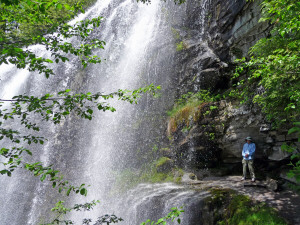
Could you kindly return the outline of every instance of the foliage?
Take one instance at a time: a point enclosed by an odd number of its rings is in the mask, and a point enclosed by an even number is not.
[[[68,224],[74,224],[74,221],[68,220],[63,219],[62,217],[66,215],[68,213],[72,211],[89,211],[93,209],[99,202],[100,201],[91,201],[93,202],[82,204],[76,204],[71,208],[66,208],[64,205],[64,201],[59,201],[54,208],[51,209],[51,211],[55,212],[57,215],[55,219],[50,223],[44,224],[45,225],[51,225],[60,224],[62,223],[67,225]],[[105,224],[116,223],[124,220],[121,218],[116,217],[118,216],[112,215],[103,215],[105,216],[98,217],[98,219],[93,223],[94,225]],[[92,219],[88,219],[87,218],[83,219],[82,224],[86,224],[88,225],[92,223]]]
[[[188,106],[191,107],[195,107],[201,105],[201,104],[216,101],[218,98],[218,96],[214,96],[207,90],[202,90],[196,93],[190,92],[186,93],[188,94],[183,94],[180,98],[176,100],[175,105],[172,110],[168,111],[167,113],[169,117],[172,117],[176,115],[179,111]]]
[[[156,167],[159,167],[169,162],[170,160],[170,158],[166,157],[162,157],[160,158],[156,161],[154,163]]]
[[[179,209],[176,207],[173,208],[171,208],[172,211],[168,213],[168,215],[159,219],[160,220],[155,221],[147,220],[147,221],[140,224],[141,225],[150,225],[159,224],[166,225],[168,221],[170,221],[174,222],[174,221],[177,217],[177,223],[180,224],[182,219],[178,218],[184,210],[182,208],[184,207],[180,207]]]
[[[67,24],[67,22],[80,12],[84,12],[81,1],[71,5],[59,1],[41,0],[33,1],[29,0],[11,1],[0,1],[0,16],[1,20],[0,41],[0,65],[4,63],[10,63],[14,65],[18,68],[26,68],[31,71],[36,71],[40,73],[44,73],[47,78],[51,75],[54,75],[53,70],[47,66],[54,62],[58,63],[60,61],[64,62],[69,60],[66,54],[71,54],[79,58],[83,67],[86,67],[88,63],[98,63],[102,60],[97,56],[92,56],[92,50],[96,48],[104,48],[105,42],[97,39],[91,39],[89,35],[95,27],[99,27],[102,19],[101,17],[94,18],[90,20],[87,19],[79,22],[74,25]],[[45,47],[51,54],[51,59],[45,58],[36,54],[30,45],[40,45]],[[36,32],[31,32],[28,34],[20,33],[19,27],[25,24],[43,29]],[[75,36],[81,44],[77,46],[68,41]],[[61,16],[57,17],[52,13],[55,12]]]
[[[262,22],[271,22],[273,26],[270,37],[263,38],[256,43],[250,51],[251,56],[250,60],[242,59],[236,61],[240,64],[237,68],[233,80],[237,89],[230,91],[229,96],[240,98],[242,102],[255,103],[260,105],[268,120],[272,122],[273,128],[278,128],[284,125],[289,127],[294,122],[299,121],[300,113],[300,78],[299,73],[300,63],[300,56],[299,52],[300,46],[300,24],[299,20],[300,12],[300,6],[298,1],[294,0],[264,0],[262,3]],[[286,144],[282,145],[283,150],[293,153],[291,157],[292,161],[289,165],[293,168],[289,171],[288,176],[296,178],[296,180],[300,181],[300,160],[299,153],[295,153],[295,148]],[[289,134],[297,131],[300,127],[296,127],[289,130]]]
[[[106,42],[90,38],[93,29],[99,27],[102,20],[100,17],[89,19],[72,24],[67,22],[74,18],[77,14],[84,11],[84,5],[89,5],[93,0],[72,1],[68,0],[39,0],[35,1],[27,0],[2,0],[0,4],[0,65],[4,63],[14,65],[18,68],[23,68],[43,74],[48,78],[55,73],[48,66],[53,63],[65,62],[69,60],[70,55],[78,56],[83,68],[89,63],[98,63],[102,60],[93,54],[93,50],[97,48],[103,49]],[[43,144],[48,139],[35,134],[40,131],[38,117],[42,121],[58,124],[70,115],[77,115],[85,119],[92,120],[94,108],[103,111],[115,111],[115,108],[109,105],[108,100],[114,98],[131,103],[136,103],[142,93],[151,92],[160,88],[152,85],[132,91],[126,90],[119,90],[113,93],[73,93],[68,89],[55,94],[47,94],[42,97],[22,95],[16,96],[11,99],[0,99],[0,139],[10,146],[0,148],[1,165],[0,174],[10,176],[18,167],[31,171],[34,176],[39,176],[41,181],[50,180],[53,188],[58,187],[59,192],[65,191],[67,196],[72,192],[87,196],[87,189],[85,184],[74,186],[64,179],[58,170],[53,169],[51,165],[45,165],[41,162],[26,162],[23,158],[30,159],[32,155],[32,151],[24,147],[33,144]],[[72,208],[66,208],[61,200],[53,210],[60,215],[50,224],[73,224],[72,221],[64,220],[60,221],[58,217],[72,210],[77,211],[81,208],[87,210],[91,209],[95,202],[86,205],[76,205]],[[45,58],[34,51],[33,45],[38,45],[45,48],[51,54],[51,58]],[[119,222],[120,218],[106,215],[98,219],[97,224]],[[11,102],[11,106],[7,110],[2,106],[5,101]],[[77,45],[71,42],[72,38],[77,38]],[[87,219],[83,223],[88,225],[91,221]],[[12,128],[15,124],[16,128]]]
[[[204,103],[212,102],[216,101],[220,99],[220,97],[219,95],[215,96],[212,94],[207,90],[202,90],[200,91],[195,93],[191,92],[186,93],[188,94],[183,94],[180,98],[176,100],[175,105],[172,110],[171,110],[167,112],[168,116],[172,117],[181,110],[187,106],[194,107],[198,106]]]
[[[296,147],[288,145],[286,143],[281,146],[281,149],[290,153],[292,153],[291,158],[291,163],[289,164],[292,168],[293,169],[289,170],[288,174],[287,174],[289,178],[295,178],[297,182],[300,182],[300,155],[299,151],[296,151]],[[288,132],[288,134],[297,133],[298,137],[298,142],[300,142],[300,122],[296,122],[295,124],[294,122],[295,127],[291,128]]]
[[[175,103],[175,105],[172,110],[168,111],[167,113],[170,119],[169,122],[168,133],[170,134],[176,131],[179,125],[184,124],[185,130],[190,129],[190,121],[196,121],[203,115],[209,115],[212,111],[217,109],[217,106],[210,106],[208,111],[202,112],[202,109],[209,103],[219,100],[221,96],[212,94],[206,90],[202,90],[196,93],[190,92],[186,93],[188,94],[183,94]]]
[[[178,43],[176,43],[176,51],[181,51],[185,49],[186,49],[186,44],[182,41]]]
[[[270,21],[274,27],[271,33],[271,36],[260,40],[253,46],[250,52],[252,58],[247,61],[244,59],[236,61],[240,64],[233,78],[237,89],[233,90],[229,95],[239,98],[244,102],[251,101],[260,105],[268,120],[273,122],[274,127],[278,127],[283,124],[295,121],[299,118],[300,108],[299,100],[300,98],[300,86],[299,65],[300,58],[299,51],[300,43],[299,39],[300,35],[300,27],[299,20],[300,4],[295,0],[265,0],[262,4],[262,16],[261,21]],[[244,77],[246,72],[246,78],[241,77],[242,74]]]
[[[128,168],[121,171],[117,171],[115,177],[115,182],[114,187],[112,191],[112,194],[117,193],[122,193],[136,186],[141,183],[152,183],[171,182],[174,180],[174,176],[172,172],[158,172],[157,169],[156,165],[157,161],[153,162],[155,163],[148,164],[143,166],[140,170],[136,170],[130,169]]]
[[[27,96],[22,95],[16,96],[11,100],[12,104],[10,109],[0,109],[0,118],[2,118],[0,125],[4,124],[4,121],[8,121],[19,120],[20,122],[15,129],[16,130],[0,128],[0,140],[7,139],[21,147],[1,148],[0,155],[6,159],[3,163],[5,169],[1,169],[0,173],[10,175],[17,167],[22,167],[32,172],[36,176],[40,176],[40,180],[44,181],[47,176],[51,182],[53,187],[58,187],[60,193],[64,188],[68,196],[71,191],[84,195],[88,194],[84,184],[77,187],[70,185],[68,181],[64,180],[62,176],[58,176],[59,171],[52,169],[51,166],[45,166],[40,162],[31,163],[23,162],[22,154],[25,152],[29,155],[33,155],[29,149],[22,147],[22,145],[35,143],[36,144],[44,144],[45,138],[36,136],[32,134],[27,135],[23,135],[18,131],[21,125],[30,130],[38,132],[40,129],[37,123],[33,122],[37,118],[33,116],[39,115],[42,120],[52,122],[58,124],[71,114],[75,114],[85,119],[91,120],[94,108],[103,111],[110,111],[114,112],[115,108],[109,105],[106,100],[117,96],[119,100],[126,101],[130,103],[136,103],[141,93],[148,92],[154,93],[157,87],[151,85],[134,91],[124,90],[118,90],[117,92],[106,95],[101,93],[93,94],[89,93],[85,94],[70,94],[70,89],[58,93],[58,96],[54,97],[53,95],[47,94],[41,97]]]
[[[265,203],[253,204],[253,203],[248,196],[240,195],[235,195],[228,206],[226,216],[224,221],[218,224],[228,224],[232,225],[247,224],[252,225],[259,224],[282,225],[287,224],[283,219],[278,216],[276,211],[272,208],[268,207]]]
[[[99,202],[100,201],[93,201],[89,203],[81,204],[76,204],[71,208],[66,208],[63,201],[59,201],[54,208],[51,209],[51,211],[56,212],[57,216],[56,217],[51,223],[43,224],[44,225],[51,225],[60,224],[62,223],[67,225],[70,224],[74,224],[74,222],[70,220],[68,220],[62,219],[63,216],[72,211],[89,211],[93,209]],[[173,221],[177,219],[176,221],[180,224],[181,220],[179,217],[184,211],[181,206],[180,208],[174,207],[175,208],[171,208],[171,210],[167,215],[167,216],[160,218],[157,222],[149,220],[145,221],[147,222],[143,222],[139,225],[145,225],[150,224],[148,225],[159,224],[166,225],[168,221]],[[97,220],[93,222],[92,219],[86,219],[88,218],[83,219],[82,224],[91,225],[92,222],[93,224],[94,225],[99,225],[104,224],[108,225],[112,223],[117,223],[123,221],[123,219],[118,217],[115,215],[104,215],[102,216],[97,218]]]
[[[184,3],[187,1],[185,0],[174,0],[175,5],[176,4],[180,4],[179,5]],[[151,2],[151,0],[137,0],[138,2],[147,3],[145,4],[150,4]],[[163,0],[165,1],[167,0]]]
[[[219,213],[214,214],[215,219],[214,224],[225,225],[238,225],[247,224],[251,225],[260,224],[267,224],[280,225],[287,224],[283,219],[279,217],[277,213],[273,208],[269,207],[264,203],[260,203],[254,202],[247,196],[238,194],[237,192],[231,189],[215,189],[210,189],[211,196],[205,199],[206,204],[213,209]]]

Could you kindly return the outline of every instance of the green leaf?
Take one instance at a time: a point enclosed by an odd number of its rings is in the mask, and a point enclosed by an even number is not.
[[[44,181],[46,177],[46,173],[45,175],[44,173],[40,179],[42,181]]]
[[[80,188],[80,194],[86,196],[87,194],[87,189],[86,188],[82,188],[81,190]]]
[[[32,152],[30,150],[26,149],[25,150],[27,153],[28,154],[32,156]]]
[[[56,6],[56,8],[60,10],[61,8],[62,10],[62,4],[58,3]]]
[[[66,10],[70,10],[70,6],[68,4],[64,4],[64,6]]]
[[[290,134],[296,132],[300,132],[300,127],[294,127],[290,129],[289,128],[288,134]]]
[[[89,114],[93,114],[93,110],[89,108],[87,111]]]
[[[72,188],[69,188],[66,194],[68,197],[70,193],[72,189]]]
[[[0,172],[2,175],[7,173],[9,171],[5,170],[1,170]]]

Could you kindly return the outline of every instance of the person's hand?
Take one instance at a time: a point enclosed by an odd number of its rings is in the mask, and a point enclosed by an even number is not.
[[[246,154],[245,157],[248,158],[249,154]]]

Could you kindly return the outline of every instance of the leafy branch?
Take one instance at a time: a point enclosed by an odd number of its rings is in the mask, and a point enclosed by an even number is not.
[[[296,150],[296,147],[289,145],[286,143],[281,146],[281,148],[282,150],[288,152],[288,153],[292,153],[291,157],[291,161],[288,165],[292,167],[293,168],[289,170],[288,174],[287,174],[289,178],[295,178],[297,182],[300,182],[300,152]],[[298,142],[300,142],[300,122],[298,122],[294,123],[295,126],[290,129],[289,128],[288,134],[296,133],[298,136]]]
[[[139,225],[155,225],[159,224],[166,225],[168,221],[170,221],[174,222],[176,220],[179,225],[181,223],[181,219],[177,217],[179,217],[184,211],[181,206],[179,209],[177,207],[173,207],[172,209],[171,207],[171,212],[169,212],[167,216],[163,217],[156,221],[152,221],[149,219],[145,222],[143,222]]]
[[[93,200],[93,201],[88,203],[82,204],[76,204],[71,208],[66,208],[64,205],[64,201],[59,201],[54,208],[51,209],[51,211],[56,212],[57,215],[55,219],[51,222],[46,224],[41,224],[44,225],[64,224],[66,225],[70,224],[74,224],[74,222],[70,220],[65,220],[60,218],[72,211],[89,211],[93,209],[100,201],[98,199],[97,201]],[[96,225],[106,224],[108,225],[111,223],[116,223],[124,220],[114,215],[103,215],[105,216],[98,217],[98,219],[92,224]],[[82,222],[83,225],[90,225],[90,223],[92,223],[92,219],[90,219],[84,218]]]

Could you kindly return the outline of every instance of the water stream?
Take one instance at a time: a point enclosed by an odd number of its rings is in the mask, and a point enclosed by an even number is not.
[[[8,99],[17,94],[40,95],[57,92],[68,88],[75,92],[112,92],[120,88],[125,89],[133,89],[152,83],[162,86],[162,99],[154,100],[149,96],[144,96],[139,105],[132,105],[114,100],[110,103],[116,107],[116,112],[97,112],[92,121],[85,121],[74,116],[67,119],[61,124],[57,126],[41,123],[42,129],[41,133],[50,140],[43,146],[30,146],[36,155],[34,159],[49,164],[61,170],[67,179],[76,184],[85,183],[91,185],[87,198],[73,195],[66,202],[71,203],[85,202],[95,199],[101,199],[100,206],[88,214],[71,214],[71,218],[78,222],[81,216],[88,216],[94,219],[101,215],[108,213],[114,213],[126,219],[120,224],[138,224],[147,218],[154,219],[164,215],[170,207],[186,205],[187,213],[182,217],[187,221],[183,224],[196,224],[200,215],[197,208],[207,193],[197,193],[182,186],[171,184],[142,184],[128,193],[124,196],[111,196],[110,192],[116,171],[130,165],[134,167],[137,160],[134,154],[137,148],[149,148],[153,143],[152,139],[164,132],[164,118],[165,112],[172,104],[176,87],[174,87],[174,55],[177,49],[171,27],[182,20],[179,18],[185,14],[185,6],[176,6],[171,2],[165,2],[158,0],[153,0],[151,4],[146,5],[130,0],[100,0],[84,14],[78,16],[72,23],[87,18],[91,18],[99,15],[104,17],[104,21],[101,27],[91,34],[106,41],[105,49],[95,53],[105,59],[100,65],[89,65],[84,71],[79,65],[78,59],[72,58],[66,64],[58,65],[55,69],[56,75],[48,80],[41,75],[22,70],[15,69],[8,65],[2,65],[0,71],[1,86],[0,97],[4,99]],[[64,198],[56,193],[48,182],[42,183],[27,172],[17,171],[12,178],[0,177],[1,184],[0,189],[1,193],[0,202],[1,225],[37,224],[49,221],[48,211],[59,199]],[[48,53],[36,46],[35,50],[43,55]],[[204,7],[208,1],[203,1]],[[5,107],[10,107],[6,102]]]

